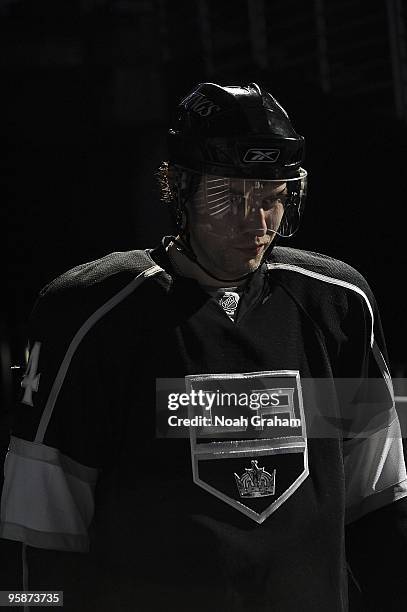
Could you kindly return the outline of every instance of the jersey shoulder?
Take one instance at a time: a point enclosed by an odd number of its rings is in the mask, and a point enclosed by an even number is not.
[[[348,289],[360,294],[364,293],[369,300],[373,299],[372,292],[368,283],[362,274],[357,270],[348,264],[342,261],[320,253],[280,246],[273,249],[268,264],[269,271],[279,270],[287,272],[286,276],[299,278],[301,276],[315,281],[319,284],[321,290],[321,282],[325,284],[327,289],[332,291],[334,286],[344,290]]]
[[[136,250],[125,252],[115,252],[93,261],[81,264],[57,277],[42,289],[31,316],[31,322],[47,329],[60,325],[61,321],[66,325],[70,323],[75,327],[91,316],[101,308],[108,308],[112,300],[122,301],[129,295],[151,275],[160,276],[159,283],[165,282],[163,270],[157,265],[149,255],[149,251]]]
[[[113,252],[101,258],[89,262],[83,263],[65,272],[46,285],[40,292],[40,296],[57,294],[60,292],[76,289],[83,290],[89,287],[101,286],[115,279],[124,281],[129,280],[156,264],[145,249],[124,252]]]

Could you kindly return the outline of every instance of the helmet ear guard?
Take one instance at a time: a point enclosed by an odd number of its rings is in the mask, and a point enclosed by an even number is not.
[[[161,174],[160,177],[162,188],[165,192],[164,200],[170,207],[171,215],[180,235],[184,234],[186,230],[187,202],[191,199],[198,189],[201,177],[198,173],[191,172],[189,169],[166,163],[160,169]]]
[[[307,192],[307,173],[302,167],[300,169],[298,181],[287,181],[287,189],[289,196],[282,220],[278,229],[278,235],[284,238],[289,238],[295,235],[299,228],[305,204]]]

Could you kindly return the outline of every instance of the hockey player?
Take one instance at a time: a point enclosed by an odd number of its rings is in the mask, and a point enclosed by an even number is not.
[[[302,167],[304,142],[275,98],[255,84],[239,87],[203,83],[181,101],[169,138],[169,162],[162,166],[161,179],[167,203],[172,207],[178,232],[155,249],[112,254],[69,271],[42,290],[31,321],[30,355],[14,420],[2,497],[1,536],[23,543],[26,589],[64,590],[65,610],[184,610],[277,611],[348,611],[348,562],[370,610],[404,610],[403,580],[397,553],[405,560],[406,473],[379,315],[369,285],[352,267],[323,255],[276,246],[276,241],[294,235],[303,214],[307,173]],[[176,439],[161,410],[154,412],[156,380],[158,385],[157,405],[174,384],[177,398],[204,398],[197,410],[209,420]],[[345,524],[350,541],[345,552]]]

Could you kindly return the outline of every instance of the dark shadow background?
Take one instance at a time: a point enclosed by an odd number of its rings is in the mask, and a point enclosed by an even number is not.
[[[394,376],[407,376],[405,274],[407,260],[405,231],[407,127],[406,15],[399,0],[381,0],[375,3],[344,0],[279,0],[0,0],[1,77],[3,110],[1,114],[2,222],[5,269],[2,276],[1,357],[3,365],[22,362],[26,320],[41,287],[68,268],[113,251],[153,246],[171,228],[167,212],[160,203],[154,173],[166,153],[165,136],[175,102],[200,80],[239,85],[256,80],[274,94],[289,113],[298,132],[305,136],[307,145],[306,168],[309,173],[309,197],[302,229],[288,245],[322,252],[349,262],[367,277],[375,293],[382,316]],[[8,369],[3,366],[3,401],[9,402]]]
[[[13,361],[20,361],[25,339],[24,325],[39,289],[57,275],[76,264],[102,256],[107,252],[152,246],[170,229],[167,211],[162,210],[153,173],[166,154],[165,136],[175,101],[197,82],[208,80],[227,84],[257,81],[270,90],[288,110],[298,131],[307,138],[306,166],[310,175],[309,198],[301,231],[290,245],[326,253],[349,262],[366,275],[376,294],[382,314],[393,369],[402,374],[406,367],[405,340],[404,273],[407,256],[404,243],[407,92],[402,36],[405,19],[398,2],[377,2],[373,8],[362,2],[322,2],[239,0],[233,2],[206,0],[116,0],[65,0],[5,1],[0,2],[1,71],[3,107],[2,167],[4,180],[2,210],[8,238],[3,303],[5,323]]]

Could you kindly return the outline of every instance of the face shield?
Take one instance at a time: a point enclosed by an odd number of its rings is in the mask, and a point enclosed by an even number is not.
[[[211,233],[224,238],[235,238],[247,230],[285,237],[293,236],[298,229],[305,202],[307,182],[307,172],[301,168],[298,177],[272,180],[231,178],[207,174],[202,175],[198,188],[191,200],[191,212],[194,222],[205,226]]]

